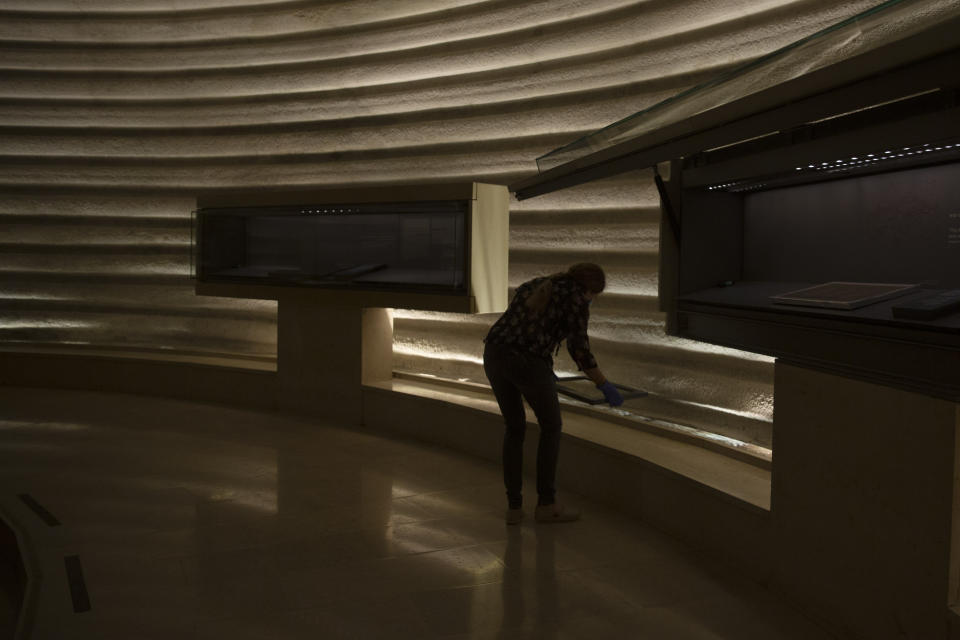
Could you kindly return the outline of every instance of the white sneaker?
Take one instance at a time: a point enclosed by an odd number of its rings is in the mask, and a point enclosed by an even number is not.
[[[515,509],[508,509],[506,512],[506,524],[510,525],[514,525],[518,524],[522,521],[524,514],[521,508]]]
[[[544,523],[556,523],[577,521],[580,517],[580,512],[566,507],[559,503],[556,503],[551,505],[537,506],[535,512],[535,518],[537,522]]]

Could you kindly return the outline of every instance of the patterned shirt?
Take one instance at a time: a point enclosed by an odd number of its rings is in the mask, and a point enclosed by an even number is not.
[[[597,363],[590,350],[587,332],[589,317],[589,301],[582,286],[569,276],[563,275],[555,277],[541,277],[526,282],[519,286],[507,310],[492,327],[484,342],[515,348],[543,358],[552,363],[552,357],[559,349],[560,343],[566,338],[568,352],[581,370],[595,368]]]

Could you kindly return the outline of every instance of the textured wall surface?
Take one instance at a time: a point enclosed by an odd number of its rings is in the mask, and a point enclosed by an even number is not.
[[[302,0],[0,0],[0,345],[36,348],[104,348],[238,356],[268,360],[276,354],[276,309],[273,303],[196,297],[191,291],[190,214],[196,195],[252,186],[374,184],[436,180],[473,180],[508,183],[536,172],[535,157],[714,75],[870,6],[879,0],[826,3],[819,0]],[[768,359],[667,338],[656,305],[658,203],[647,172],[638,172],[520,203],[511,209],[511,285],[584,259],[599,262],[610,271],[610,291],[594,304],[593,341],[602,366],[613,379],[654,391],[652,398],[631,404],[629,410],[769,444],[773,369]],[[481,339],[494,317],[396,312],[395,369],[481,381]],[[557,369],[573,370],[564,356]]]

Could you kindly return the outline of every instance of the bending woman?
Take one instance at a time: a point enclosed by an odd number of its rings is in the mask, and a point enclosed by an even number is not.
[[[485,339],[484,369],[498,402],[506,427],[503,445],[503,469],[508,503],[507,524],[518,524],[522,519],[522,469],[526,419],[523,401],[524,397],[535,413],[540,427],[536,470],[538,502],[534,515],[538,522],[566,522],[578,519],[580,514],[556,502],[555,480],[562,424],[552,356],[559,351],[560,343],[566,339],[568,352],[579,367],[600,389],[612,407],[624,402],[613,384],[606,380],[590,350],[587,332],[590,303],[605,289],[605,275],[600,266],[590,263],[575,264],[566,272],[533,279],[519,286],[507,310],[492,327]]]

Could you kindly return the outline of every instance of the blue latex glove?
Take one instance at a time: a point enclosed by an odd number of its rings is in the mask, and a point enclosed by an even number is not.
[[[596,386],[603,393],[606,400],[612,407],[623,405],[623,398],[613,383],[608,380],[601,385]]]

